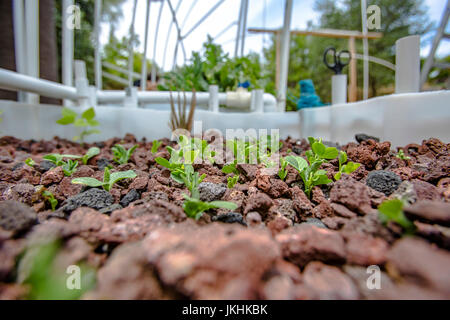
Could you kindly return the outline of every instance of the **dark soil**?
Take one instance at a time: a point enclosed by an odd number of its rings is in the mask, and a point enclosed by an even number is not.
[[[21,270],[17,267],[25,249],[48,238],[59,239],[62,245],[57,260],[63,271],[69,265],[83,263],[97,270],[97,285],[81,297],[87,299],[413,299],[450,299],[450,146],[437,139],[424,140],[421,145],[410,144],[402,148],[408,160],[399,159],[389,142],[378,142],[367,136],[358,136],[359,143],[350,143],[339,148],[347,152],[349,160],[363,164],[358,170],[336,182],[313,189],[310,200],[303,191],[303,184],[296,171],[290,167],[285,182],[276,175],[262,175],[262,165],[238,165],[241,175],[240,181],[232,190],[226,187],[227,175],[221,172],[221,165],[201,164],[194,168],[206,177],[200,188],[200,197],[206,201],[221,200],[235,202],[239,207],[231,213],[224,209],[211,210],[198,221],[187,218],[182,208],[186,188],[171,179],[169,171],[155,163],[155,157],[170,157],[164,146],[173,145],[166,138],[156,155],[151,154],[151,142],[137,141],[134,136],[128,135],[121,139],[112,139],[96,145],[101,147],[101,153],[84,165],[80,164],[76,173],[71,177],[65,177],[62,170],[41,159],[48,153],[84,154],[89,147],[56,138],[50,141],[24,141],[9,136],[0,139],[0,299],[23,299],[29,297],[30,287],[21,283]],[[410,203],[404,212],[418,229],[413,236],[403,236],[401,227],[393,223],[381,224],[376,208],[386,199],[400,196]],[[93,177],[102,180],[104,167],[112,164],[112,171],[134,170],[138,176],[133,180],[124,180],[115,185],[110,192],[71,184],[73,177]],[[114,163],[110,147],[119,142],[127,148],[140,144],[128,164],[118,165]],[[302,156],[309,147],[307,141],[287,138],[280,153],[285,156],[289,150]],[[376,265],[381,269],[381,289],[369,289],[367,266]],[[55,212],[41,195],[44,189],[52,192],[59,203]],[[331,180],[338,169],[337,160],[323,165]],[[37,163],[32,169],[23,163],[29,156]]]

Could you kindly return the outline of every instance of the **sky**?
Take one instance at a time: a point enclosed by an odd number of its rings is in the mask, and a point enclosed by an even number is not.
[[[186,59],[190,58],[192,51],[200,51],[209,34],[214,38],[216,43],[221,44],[224,50],[233,57],[237,32],[236,24],[216,38],[225,28],[238,19],[240,4],[240,0],[170,0],[174,10],[178,7],[176,16],[181,28],[181,34],[184,35],[202,19],[210,9],[214,7],[217,3],[221,3],[217,9],[210,15],[191,33],[183,41],[185,47]],[[174,61],[174,54],[177,35],[174,25],[167,39],[172,18],[169,6],[166,0],[163,6],[158,35],[156,29],[159,11],[162,2],[152,0],[150,8],[150,25],[147,50],[149,59],[153,60],[154,47],[156,36],[156,46],[155,59],[157,64],[167,70],[171,69]],[[247,27],[272,28],[279,28],[283,26],[284,6],[285,0],[249,0]],[[305,29],[309,20],[316,22],[320,15],[313,10],[314,0],[294,0],[291,29]],[[135,31],[141,42],[138,50],[143,53],[145,32],[146,0],[137,0],[137,9],[135,27]],[[270,44],[269,35],[253,34],[246,34],[244,54],[251,52],[262,53],[262,49]],[[128,34],[132,18],[134,0],[128,0],[122,5],[123,17],[116,32],[118,38]],[[441,18],[446,2],[445,0],[425,0],[428,10],[430,20],[437,26]],[[421,55],[426,56],[429,52],[434,32],[421,39]],[[443,41],[438,49],[438,56],[444,56],[450,54],[450,41]],[[102,26],[101,41],[104,45],[108,41],[109,27],[105,22]],[[185,61],[181,48],[178,49],[177,63],[181,65]],[[189,10],[194,3],[194,10]],[[168,46],[165,51],[166,41]]]

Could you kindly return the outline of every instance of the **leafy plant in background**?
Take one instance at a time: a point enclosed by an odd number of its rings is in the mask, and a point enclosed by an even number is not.
[[[82,162],[85,166],[88,163],[89,159],[90,159],[95,156],[99,154],[100,153],[100,149],[97,147],[91,147],[84,156],[81,157]]]
[[[127,164],[131,156],[138,146],[138,145],[133,146],[133,147],[127,150],[121,145],[117,144],[116,145],[111,148],[111,149],[113,153],[113,159],[116,163],[121,164]]]
[[[52,211],[55,211],[57,204],[58,206],[58,201],[50,191],[45,190],[45,191],[42,192],[42,197],[43,195],[44,201],[50,202],[49,203],[51,206]]]
[[[204,202],[199,200],[198,198],[190,197],[184,194],[185,200],[183,204],[183,208],[185,212],[188,217],[193,218],[197,220],[200,219],[204,212],[211,209],[221,208],[231,210],[236,210],[237,206],[234,202],[220,201]]]
[[[152,144],[152,148],[151,150],[152,154],[156,154],[158,150],[162,143],[161,141],[155,140],[154,140]]]
[[[386,224],[391,220],[399,225],[405,230],[406,234],[413,234],[416,228],[414,224],[406,217],[403,211],[404,202],[399,199],[390,199],[392,200],[387,200],[380,204],[378,208],[380,221],[384,224]]]
[[[95,127],[99,126],[99,122],[95,118],[96,114],[94,108],[92,107],[86,110],[79,117],[78,113],[66,107],[63,107],[61,113],[61,118],[55,122],[62,125],[73,125],[78,128],[82,128],[83,129],[79,136],[76,136],[72,139],[75,141],[79,141],[84,144],[84,138],[89,135],[96,134],[100,133],[100,131],[96,129],[92,129],[91,127]]]
[[[175,109],[174,99],[170,91],[170,102],[171,110],[170,121],[169,126],[173,132],[179,129],[184,129],[190,132],[192,128],[194,116],[196,105],[196,94],[195,89],[192,92],[191,102],[188,115],[186,110],[187,106],[187,101],[185,91],[183,91],[183,102],[181,102],[181,95],[178,91],[177,102],[177,109]]]
[[[67,285],[68,274],[66,269],[61,269],[56,263],[58,255],[61,249],[61,245],[60,241],[53,240],[45,243],[31,244],[26,250],[23,256],[19,262],[18,271],[19,282],[29,285],[30,290],[27,298],[35,300],[71,300],[78,299],[86,292],[93,288],[95,284],[95,270],[82,263],[77,264],[80,268],[80,289],[74,290],[69,289]]]
[[[75,172],[78,165],[78,161],[73,161],[75,160],[68,159],[67,162],[66,162],[61,166],[65,176],[70,176]]]
[[[334,177],[336,181],[340,179],[343,173],[350,174],[356,170],[360,167],[360,163],[350,162],[352,161],[347,162],[347,155],[345,151],[340,151],[339,154],[339,160],[338,158],[339,164],[339,172],[337,172],[334,176]],[[348,162],[347,163],[347,164],[344,163]]]
[[[397,154],[396,157],[402,160],[409,160],[412,158],[410,157],[405,155],[404,150],[402,149],[400,149]]]
[[[34,168],[34,166],[36,163],[32,158],[28,158],[25,160],[25,164],[32,168]]]
[[[105,167],[104,172],[103,182],[91,177],[83,177],[72,179],[71,183],[85,185],[91,187],[103,187],[103,190],[110,191],[114,184],[121,180],[126,179],[133,179],[138,175],[132,170],[125,171],[110,173],[109,167]]]

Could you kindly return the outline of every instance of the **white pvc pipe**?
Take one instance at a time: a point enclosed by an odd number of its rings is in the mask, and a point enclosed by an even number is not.
[[[209,107],[209,111],[216,112],[216,113],[219,112],[219,89],[218,85],[210,85],[209,88],[209,99],[208,103]]]
[[[419,92],[420,86],[420,36],[416,35],[402,38],[396,41],[396,63],[395,86],[395,93],[404,93]]]
[[[135,28],[134,30],[136,16],[137,4],[137,0],[134,0],[134,2],[132,18],[130,29],[130,38],[128,52],[129,56],[128,57],[128,74],[129,88],[133,87],[133,78],[132,76],[134,64],[134,44]]]
[[[290,38],[290,28],[292,12],[292,0],[286,0],[284,18],[284,23],[281,38],[281,43],[280,66],[280,74],[278,86],[278,111],[281,112],[285,111],[286,99],[287,83],[289,62]]]
[[[70,99],[75,100],[79,98],[77,91],[74,87],[67,86],[50,81],[37,78],[0,68],[0,87],[5,89],[17,91],[19,90],[23,91],[32,92],[48,97],[60,99]]]
[[[73,71],[74,49],[74,33],[73,28],[69,28],[67,24],[69,20],[70,9],[73,4],[73,0],[63,0],[62,15],[62,82],[64,85],[73,86]]]
[[[264,112],[264,90],[262,89],[256,89],[251,91],[251,111],[260,113]]]
[[[347,75],[343,74],[338,74],[340,75],[333,75],[332,78],[332,103],[333,105],[338,104],[342,104],[347,103]]]
[[[368,99],[369,75],[369,62],[367,58],[369,54],[368,44],[368,40],[365,36],[365,38],[363,38],[363,53],[364,57],[363,64],[363,99],[366,100]],[[368,30],[367,29],[367,7],[366,0],[361,0],[361,5],[362,27],[362,31],[364,35],[367,35]]]
[[[100,29],[102,6],[102,0],[95,0],[94,15],[94,25],[95,47],[95,55],[94,59],[95,59],[94,65],[95,71],[95,84],[98,90],[102,90],[102,68],[100,50]]]
[[[24,5],[23,0],[14,0],[13,5],[13,16],[14,32],[15,54],[16,71],[23,74],[26,74],[25,44],[24,17]],[[18,101],[22,102],[26,101],[26,93],[22,92],[18,92]]]
[[[27,49],[26,53],[27,63],[26,62],[27,70],[27,74],[32,77],[39,78],[39,1],[25,1],[25,17],[26,21],[25,25],[26,31],[26,44]],[[32,95],[28,95],[28,99],[27,99],[29,103],[39,103],[39,96],[34,94]]]
[[[147,52],[148,40],[149,26],[150,6],[150,0],[147,0],[146,16],[145,25],[144,46],[144,50],[142,63],[141,74],[141,89],[142,91],[146,91],[147,77]]]
[[[242,32],[241,39],[240,54],[241,58],[244,54],[245,41],[247,24],[248,10],[248,0],[244,0],[245,2],[243,14],[243,20],[242,24],[243,24],[241,32]]]

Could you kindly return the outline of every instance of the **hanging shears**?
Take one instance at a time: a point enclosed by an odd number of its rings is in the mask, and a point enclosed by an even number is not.
[[[335,74],[341,74],[343,67],[344,67],[349,64],[349,63],[351,59],[351,55],[349,51],[345,50],[339,52],[338,53],[334,47],[330,47],[325,50],[323,58],[324,63],[327,67],[335,72]],[[333,57],[333,63],[329,63],[327,57],[330,52],[332,53]]]

